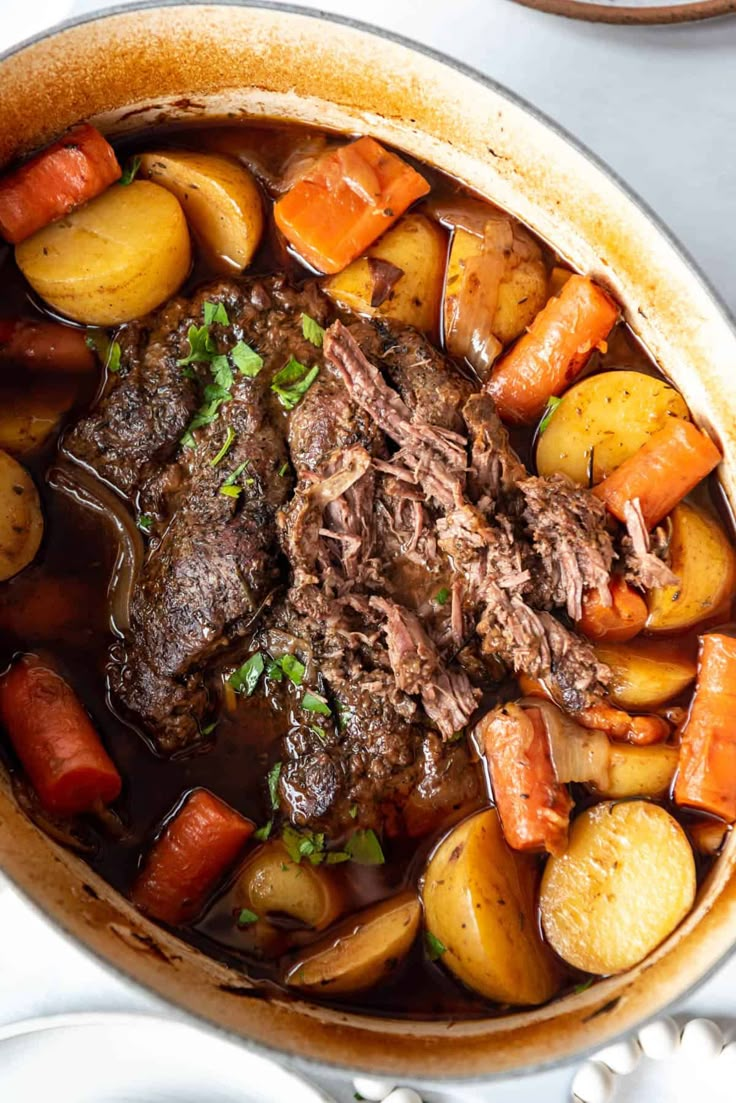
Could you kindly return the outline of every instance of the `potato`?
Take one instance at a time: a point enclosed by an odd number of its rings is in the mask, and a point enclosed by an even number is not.
[[[170,191],[182,205],[193,233],[211,265],[224,273],[240,272],[249,264],[260,242],[263,230],[263,210],[261,196],[254,178],[249,170],[232,159],[218,154],[175,151],[163,151],[143,154],[139,173]]]
[[[692,844],[698,852],[712,857],[718,853],[722,847],[729,827],[720,820],[703,820],[689,825],[688,830]]]
[[[611,742],[608,763],[608,781],[605,787],[594,787],[600,796],[617,799],[643,796],[660,796],[669,790],[678,764],[679,754],[678,748],[664,744],[636,745]]]
[[[0,451],[0,581],[8,579],[26,567],[36,555],[43,535],[44,524],[38,492],[28,472],[15,460],[5,452]]]
[[[670,632],[687,628],[707,618],[726,611],[736,582],[736,556],[725,532],[715,517],[701,508],[683,501],[670,514],[671,528],[669,565],[679,580],[678,584],[651,590],[647,598],[649,613],[645,628],[651,632]]]
[[[620,708],[635,712],[655,709],[684,691],[695,678],[697,664],[672,643],[662,644],[656,641],[638,640],[627,643],[599,643],[594,646],[599,660],[611,668],[613,676],[609,694],[611,701]]]
[[[539,249],[530,237],[519,226],[513,226],[513,251],[505,263],[505,269],[499,286],[493,317],[489,323],[489,328],[503,347],[522,333],[543,306],[547,298],[547,276]],[[462,312],[466,310],[470,299],[475,293],[475,289],[467,285],[464,277],[467,263],[482,252],[482,238],[458,226],[454,231],[447,269],[444,296],[444,312],[445,338],[448,351],[459,358],[468,356],[469,351],[465,346]]]
[[[22,456],[42,446],[48,438],[57,428],[63,414],[69,410],[75,399],[77,387],[73,380],[38,380],[28,385],[22,390],[0,388],[0,448],[16,456]]]
[[[262,918],[275,914],[287,915],[305,926],[320,930],[330,925],[342,911],[344,900],[333,871],[321,866],[316,868],[306,860],[299,864],[292,861],[283,843],[277,839],[265,843],[256,849],[241,871],[234,889],[234,897],[239,907],[250,909]]]
[[[470,988],[487,998],[505,1003],[535,1005],[550,999],[559,987],[560,977],[552,956],[539,938],[536,911],[537,864],[533,857],[510,850],[503,837],[499,816],[495,809],[487,809],[466,820],[452,830],[432,856],[424,877],[422,893],[428,931],[446,948],[440,961]]]
[[[405,216],[362,256],[338,273],[325,279],[322,285],[323,291],[339,305],[362,314],[387,316],[430,333],[437,330],[447,248],[445,233],[437,224],[421,214],[410,214]],[[371,269],[370,258],[387,261],[403,271],[381,304],[373,307],[372,301],[378,288],[375,270]]]
[[[661,807],[642,800],[600,803],[582,813],[572,825],[568,849],[562,856],[550,858],[544,872],[540,897],[543,931],[555,951],[573,967],[595,974],[617,974],[635,965],[667,938],[692,907],[696,886],[695,863],[690,845],[679,823]]]
[[[75,320],[92,325],[116,325],[143,315],[172,296],[187,276],[191,262],[191,249],[186,220],[178,201],[164,189],[144,181],[135,181],[128,186],[114,185],[101,195],[64,218],[49,225],[16,247],[15,256],[19,267],[35,291],[58,311]]]
[[[588,486],[592,454],[592,483],[598,483],[638,450],[652,434],[662,428],[669,417],[689,418],[687,407],[681,395],[662,380],[634,371],[608,371],[585,378],[565,393],[543,432],[539,436],[536,449],[536,465],[540,475],[563,473],[580,485]]]
[[[421,916],[420,903],[413,892],[405,892],[365,909],[350,917],[316,943],[312,944],[290,967],[285,978],[287,984],[305,991],[329,996],[350,993],[371,987],[385,981],[407,954],[416,936]]]

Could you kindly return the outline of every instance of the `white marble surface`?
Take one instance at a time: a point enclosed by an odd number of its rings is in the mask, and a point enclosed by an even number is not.
[[[554,118],[601,157],[651,205],[689,251],[731,308],[736,311],[736,142],[736,17],[703,23],[650,29],[591,25],[558,19],[500,0],[374,0],[370,6],[356,0],[323,0],[322,9],[364,19],[417,39],[458,58],[492,76]],[[11,891],[0,892],[0,1024],[28,1016],[76,1010],[163,1010],[160,1002],[116,977],[63,939]],[[571,1068],[513,1081],[425,1095],[433,1103],[562,1103],[570,1098]],[[105,5],[87,0],[29,0],[23,7],[14,0],[0,0],[0,49],[35,31],[53,19],[80,14]],[[676,1011],[736,1021],[736,957]],[[341,1103],[352,1100],[352,1088],[344,1078],[322,1078]]]

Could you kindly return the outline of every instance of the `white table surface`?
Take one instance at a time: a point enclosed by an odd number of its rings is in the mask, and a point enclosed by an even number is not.
[[[598,26],[559,19],[500,0],[374,0],[370,5],[354,0],[322,0],[321,9],[366,20],[414,38],[479,68],[540,108],[601,156],[660,216],[689,251],[732,309],[736,310],[736,18],[730,17],[698,24],[656,28]],[[9,890],[0,893],[0,1024],[43,1014],[90,1010],[168,1011],[162,1003],[103,968],[63,938]],[[562,1103],[570,1098],[571,1068],[489,1086],[426,1094],[431,1102]],[[25,12],[16,0],[0,0],[0,49],[55,20],[107,6],[101,0],[28,0]],[[678,1015],[699,1014],[736,1021],[736,957],[698,991],[675,1008]],[[320,1080],[343,1103],[352,1099],[352,1087],[344,1077]]]

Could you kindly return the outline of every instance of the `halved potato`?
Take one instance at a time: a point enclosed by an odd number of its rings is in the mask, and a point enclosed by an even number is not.
[[[595,974],[616,974],[637,964],[666,938],[692,908],[696,886],[695,863],[690,845],[679,823],[661,807],[642,800],[601,803],[582,813],[572,825],[568,848],[564,855],[549,858],[542,880],[540,905],[544,934],[557,953],[573,967]]]
[[[638,745],[611,742],[608,763],[608,777],[606,787],[594,786],[600,796],[616,799],[649,796],[660,796],[669,790],[678,764],[679,754],[678,748],[664,744]]]
[[[351,916],[317,943],[310,946],[290,967],[285,978],[287,985],[306,991],[330,996],[346,994],[372,987],[386,980],[407,954],[416,936],[421,916],[421,907],[414,892],[404,892]]]
[[[421,214],[410,214],[405,216],[362,256],[338,273],[325,279],[322,286],[325,293],[343,307],[370,316],[377,314],[393,318],[427,332],[435,331],[438,324],[447,249],[446,235],[438,224]],[[402,271],[381,302],[381,269],[370,260],[387,262]]]
[[[77,390],[76,381],[68,379],[37,380],[21,389],[16,388],[10,389],[0,388],[0,448],[16,456],[21,456],[41,447],[58,426],[62,416],[73,404]]]
[[[144,154],[141,159],[140,174],[170,191],[181,204],[193,233],[212,265],[224,273],[240,272],[249,264],[260,242],[263,230],[263,213],[261,196],[254,178],[248,169],[229,158],[218,154],[177,151],[161,151]]]
[[[554,959],[539,937],[536,912],[537,863],[533,857],[510,850],[504,839],[497,811],[489,808],[469,818],[451,831],[431,858],[424,877],[422,893],[427,929],[445,948],[440,961],[466,985],[487,998],[505,1003],[533,1005],[543,1003],[555,994],[561,981]]]
[[[181,206],[168,191],[148,182],[136,180],[128,186],[114,185],[94,200],[41,230],[16,247],[15,256],[19,267],[35,291],[58,311],[75,320],[92,325],[115,325],[143,315],[171,297],[187,276],[191,261],[191,248],[187,224]]]
[[[15,459],[0,450],[0,581],[8,579],[26,567],[36,555],[43,535],[44,524],[38,492],[28,472]]]
[[[710,856],[717,854],[724,844],[729,827],[721,821],[715,820],[705,820],[689,825],[688,830],[693,845],[698,852]]]
[[[655,709],[684,691],[695,678],[696,662],[672,643],[665,644],[650,640],[637,640],[626,643],[599,643],[594,646],[599,660],[611,668],[612,678],[609,695],[612,702],[620,708],[634,712]]]
[[[588,486],[592,457],[592,483],[598,483],[638,450],[671,417],[689,418],[687,407],[681,395],[663,380],[634,371],[608,371],[585,378],[565,393],[537,442],[536,465],[540,475],[565,474],[577,484]]]
[[[649,614],[645,628],[652,632],[671,632],[689,627],[727,610],[736,582],[736,555],[723,528],[713,515],[701,508],[683,501],[670,514],[671,532],[669,551],[669,565],[680,581],[676,585],[651,590],[648,595]]]
[[[251,910],[261,918],[276,914],[286,915],[307,927],[320,930],[330,925],[340,913],[344,904],[343,894],[332,871],[322,866],[315,867],[306,860],[299,864],[293,862],[282,842],[276,838],[259,846],[243,867],[233,891],[237,906]]]

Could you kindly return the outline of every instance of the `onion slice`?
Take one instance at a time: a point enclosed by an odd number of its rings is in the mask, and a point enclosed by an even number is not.
[[[604,791],[609,785],[610,746],[606,733],[583,728],[552,703],[539,698],[526,698],[517,702],[521,708],[537,708],[542,716],[549,742],[551,757],[557,780],[564,784],[572,782],[592,784]]]

